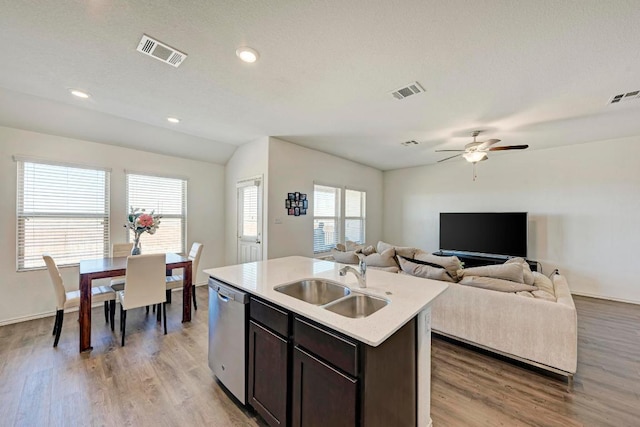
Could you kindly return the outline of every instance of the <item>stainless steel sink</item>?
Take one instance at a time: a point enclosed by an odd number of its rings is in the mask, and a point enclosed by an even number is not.
[[[335,282],[319,279],[307,279],[273,288],[277,291],[303,301],[316,305],[324,305],[344,297],[350,294],[349,288]]]
[[[389,301],[384,299],[363,294],[355,294],[355,293],[350,296],[325,307],[325,309],[344,316],[354,318],[364,318],[374,313],[389,304]]]

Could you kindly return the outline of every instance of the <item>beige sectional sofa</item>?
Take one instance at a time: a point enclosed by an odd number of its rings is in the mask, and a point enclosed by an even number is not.
[[[449,289],[437,299],[432,307],[432,330],[436,333],[492,351],[540,367],[565,375],[571,379],[577,368],[577,318],[575,306],[565,277],[559,274],[553,274],[550,278],[554,289],[548,291],[554,294],[554,298],[537,298],[539,292],[505,292],[481,288],[457,282],[464,277],[464,269],[452,281],[447,278]],[[388,256],[389,244],[381,242],[376,246]],[[345,262],[348,258],[345,254],[335,253],[337,261]],[[425,273],[406,269],[408,264],[404,263],[404,274],[416,274]],[[379,267],[392,272],[387,260]],[[396,248],[406,256],[410,248]],[[415,254],[419,258],[418,254],[426,252],[415,248]],[[432,269],[428,277],[437,277]],[[358,254],[358,247],[350,247],[354,252]],[[398,259],[400,269],[405,260]],[[371,254],[371,245],[365,251]],[[431,262],[438,258],[428,257]],[[536,280],[545,278],[538,275]],[[368,255],[368,259],[378,259]],[[539,291],[546,295],[547,291]]]
[[[439,333],[548,369],[561,373],[570,377],[576,372],[577,360],[577,319],[575,306],[565,276],[555,274],[551,277],[556,297],[556,302],[533,298],[525,298],[517,294],[489,290],[452,283],[444,294],[434,301],[432,309],[432,331]]]

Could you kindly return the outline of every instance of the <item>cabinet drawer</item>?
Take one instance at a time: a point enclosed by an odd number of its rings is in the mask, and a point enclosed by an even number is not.
[[[250,317],[260,323],[286,338],[289,336],[288,319],[288,314],[284,311],[275,306],[251,297],[250,302]]]
[[[295,318],[294,323],[294,341],[300,346],[338,368],[351,375],[358,376],[358,348],[357,344],[318,327],[300,318]]]

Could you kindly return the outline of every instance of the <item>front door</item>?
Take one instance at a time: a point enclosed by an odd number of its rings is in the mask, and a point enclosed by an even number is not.
[[[262,176],[237,182],[238,237],[237,262],[243,263],[262,260]]]

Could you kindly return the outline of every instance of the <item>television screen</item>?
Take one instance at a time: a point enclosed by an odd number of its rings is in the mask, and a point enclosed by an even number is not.
[[[454,251],[525,257],[527,256],[527,212],[507,212],[503,213],[440,213],[440,249],[446,251]]]

